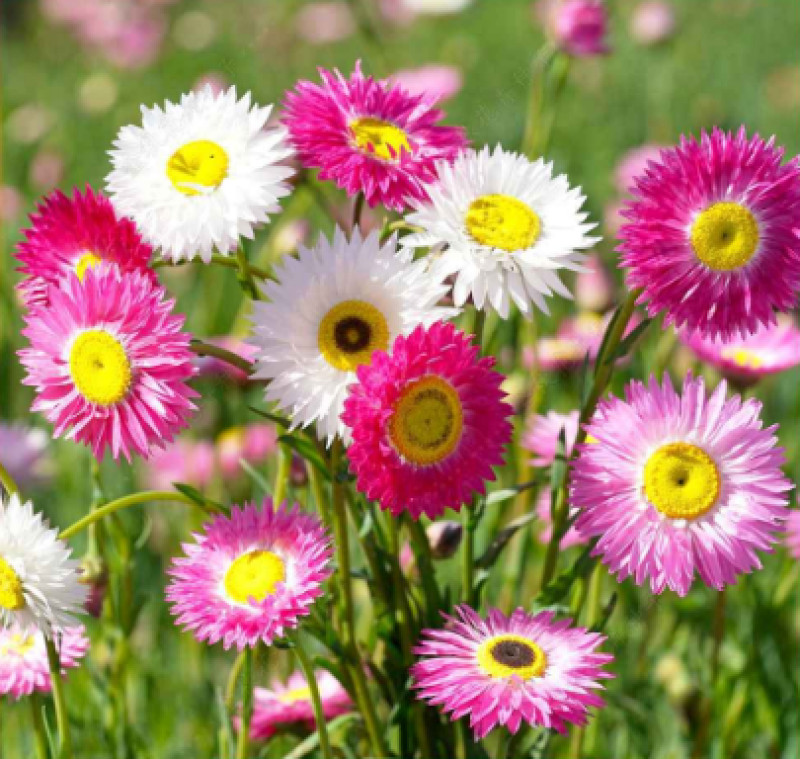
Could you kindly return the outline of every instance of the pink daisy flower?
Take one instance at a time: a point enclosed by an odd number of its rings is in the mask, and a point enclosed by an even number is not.
[[[271,499],[265,499],[260,507],[253,503],[232,509],[230,516],[219,515],[208,523],[203,534],[195,534],[196,543],[182,545],[187,557],[175,559],[169,573],[173,578],[167,591],[167,597],[178,624],[193,632],[198,640],[214,644],[221,640],[226,650],[234,645],[240,650],[262,641],[268,645],[298,625],[299,618],[309,614],[311,604],[322,592],[322,583],[332,574],[329,565],[331,552],[329,535],[317,518],[282,503],[275,511]]]
[[[653,163],[637,181],[633,199],[622,214],[629,220],[620,230],[622,264],[628,268],[627,282],[630,288],[644,288],[639,302],[646,302],[651,317],[664,310],[665,323],[700,331],[704,336],[726,338],[755,332],[759,326],[775,323],[774,311],[787,311],[795,306],[800,288],[800,229],[795,222],[800,214],[800,162],[795,160],[781,166],[784,151],[756,135],[749,140],[743,127],[736,135],[715,129],[710,136],[704,132],[699,142],[683,137],[678,148],[663,151],[658,163]]]
[[[156,275],[148,266],[152,248],[142,240],[132,220],[117,217],[111,202],[101,193],[95,193],[88,185],[83,196],[76,188],[71,199],[58,190],[48,196],[31,217],[32,227],[25,232],[26,239],[18,245],[16,256],[22,263],[19,271],[27,276],[19,283],[18,288],[26,304],[31,307],[47,304],[47,292],[50,285],[57,285],[67,276],[74,272],[82,280],[87,269],[95,266],[102,261],[113,263],[126,272],[139,271],[156,284]]]
[[[10,628],[0,628],[0,695],[12,695],[17,699],[35,692],[49,692],[52,687],[47,653],[44,635],[40,631],[24,629],[13,624]],[[60,661],[63,677],[68,669],[76,668],[89,649],[90,643],[83,627],[67,627],[55,634],[55,643],[60,655]]]
[[[790,369],[800,364],[800,331],[791,320],[780,318],[777,325],[761,327],[753,334],[745,337],[734,337],[728,341],[703,337],[700,333],[680,333],[681,340],[693,350],[700,359],[716,367],[730,380],[741,385],[751,384],[761,377]]]
[[[423,658],[410,669],[420,698],[443,708],[455,720],[468,715],[476,740],[482,739],[499,724],[516,734],[522,722],[566,733],[568,723],[582,725],[586,723],[590,707],[601,708],[605,702],[592,691],[602,688],[600,680],[614,676],[601,668],[613,659],[612,655],[595,651],[607,637],[571,625],[570,618],[554,622],[554,613],[547,611],[532,616],[519,607],[509,618],[496,609],[490,609],[485,620],[467,605],[456,607],[459,618],[443,615],[446,621],[445,629],[423,629],[421,642],[414,651]]]
[[[523,446],[535,454],[535,458],[531,459],[531,465],[537,467],[548,467],[554,462],[558,447],[558,440],[563,428],[565,435],[565,456],[570,456],[578,434],[580,414],[576,409],[565,415],[551,410],[545,415],[535,415],[530,421],[522,440]]]
[[[272,681],[270,688],[255,687],[250,737],[254,740],[264,740],[270,737],[284,726],[298,724],[310,732],[316,728],[310,690],[306,678],[300,671],[292,673],[285,685],[277,680]],[[315,677],[320,694],[324,716],[328,720],[352,710],[352,702],[347,692],[328,670],[316,670]]]
[[[49,308],[37,309],[27,317],[26,335],[32,346],[18,353],[28,373],[23,383],[35,387],[38,393],[31,410],[40,411],[55,425],[54,435],[76,440],[91,447],[95,456],[101,460],[108,446],[116,460],[121,453],[130,461],[132,451],[147,457],[152,450],[172,441],[175,432],[186,426],[196,394],[185,382],[195,374],[189,349],[190,335],[181,331],[185,318],[171,313],[174,303],[149,277],[138,272],[123,274],[114,266],[104,265],[85,271],[82,283],[74,274],[63,280],[60,288],[49,288]]]
[[[789,512],[786,527],[786,541],[789,551],[793,557],[800,559],[800,511],[793,510]]]
[[[362,191],[369,206],[381,204],[392,210],[403,211],[409,198],[423,200],[427,198],[423,185],[436,180],[436,161],[452,160],[467,143],[463,128],[442,126],[435,123],[444,115],[432,106],[435,100],[425,95],[411,95],[399,86],[364,76],[358,62],[354,72],[348,80],[337,71],[332,73],[320,68],[322,86],[304,80],[286,97],[284,122],[289,130],[289,138],[306,168],[320,168],[320,179],[333,181],[351,196]]]
[[[570,505],[581,510],[576,526],[584,536],[599,538],[594,551],[621,581],[631,575],[639,586],[649,577],[652,591],[660,594],[666,587],[686,596],[696,571],[706,584],[717,589],[736,582],[737,575],[761,567],[756,551],[768,551],[788,514],[786,493],[792,486],[782,473],[783,451],[776,446],[775,426],[765,429],[759,416],[762,406],[756,399],[727,398],[724,380],[709,397],[703,381],[688,375],[679,396],[667,376],[662,387],[652,376],[648,385],[634,381],[627,386],[624,400],[611,397],[600,404],[587,430],[597,441],[582,447],[571,477]]]
[[[398,336],[390,353],[375,351],[371,364],[358,367],[358,382],[352,386],[341,419],[351,428],[353,441],[348,453],[358,489],[396,516],[406,510],[415,520],[423,513],[434,519],[448,507],[457,510],[476,493],[485,493],[484,481],[494,479],[492,467],[502,465],[503,449],[511,435],[511,426],[507,419],[514,411],[503,399],[502,375],[492,370],[494,358],[478,358],[478,348],[470,343],[470,337],[456,330],[452,324],[439,322],[428,328],[420,326],[407,336]]]

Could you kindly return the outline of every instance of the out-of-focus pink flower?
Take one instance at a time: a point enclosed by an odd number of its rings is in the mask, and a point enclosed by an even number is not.
[[[304,244],[308,237],[310,230],[310,225],[308,221],[304,219],[293,219],[280,227],[274,234],[274,245],[277,252],[283,254],[295,252],[299,244]],[[362,223],[362,230],[364,226]]]
[[[597,0],[568,0],[554,5],[553,32],[556,40],[565,52],[575,57],[589,57],[607,54],[610,50],[606,40],[608,22],[607,9],[604,3]]]
[[[605,206],[603,216],[603,223],[604,229],[609,237],[615,237],[625,220],[621,213],[624,204],[620,201],[612,201]]]
[[[44,192],[48,192],[57,186],[62,180],[64,173],[64,160],[60,153],[48,149],[44,149],[35,156],[31,164],[29,175],[31,183]]]
[[[650,162],[659,160],[663,147],[655,144],[646,144],[627,151],[620,159],[614,171],[614,182],[617,189],[621,194],[630,194],[634,188],[634,181],[637,177],[641,177],[647,169]]]
[[[298,35],[311,44],[327,44],[342,40],[353,34],[356,28],[355,22],[348,6],[343,2],[317,2],[305,6],[299,10],[295,18],[295,28]]]
[[[210,87],[214,95],[218,96],[224,92],[229,88],[230,84],[226,76],[220,72],[212,71],[204,74],[198,79],[192,87],[193,91],[202,91],[206,86]]]
[[[159,16],[143,16],[131,20],[123,25],[118,31],[114,38],[101,46],[103,52],[108,59],[117,66],[124,69],[139,69],[144,68],[153,62],[158,57],[167,27],[165,18]]]
[[[462,87],[463,79],[460,69],[453,66],[433,64],[414,69],[399,71],[389,77],[391,81],[401,86],[412,95],[427,95],[437,101],[447,100],[455,95]]]
[[[201,488],[209,484],[214,474],[215,451],[213,445],[206,441],[195,441],[181,439],[162,451],[156,452],[147,465],[146,475],[149,486],[155,490],[171,489],[173,483],[177,482],[189,484]]]
[[[19,217],[22,211],[23,203],[23,198],[18,189],[10,185],[2,185],[0,188],[0,221],[9,222]]]
[[[221,471],[225,477],[235,477],[240,471],[240,462],[243,458],[249,463],[255,465],[262,463],[275,452],[277,444],[277,435],[273,426],[268,424],[257,423],[241,427],[233,427],[223,432],[218,436],[216,449]]]
[[[579,307],[588,311],[602,312],[609,308],[613,300],[613,283],[609,274],[598,255],[594,252],[584,264],[588,271],[578,273],[576,280],[576,301]]]
[[[545,545],[549,544],[552,537],[553,531],[551,513],[551,491],[549,487],[543,487],[540,492],[537,500],[536,511],[537,516],[543,528],[538,534],[539,541]],[[587,539],[572,525],[561,539],[559,546],[563,550],[578,545],[586,543]],[[570,517],[575,514],[577,510],[571,510]]]
[[[4,466],[13,480],[23,492],[44,484],[52,473],[52,463],[47,452],[49,437],[43,430],[30,428],[20,423],[8,424],[0,421],[0,454]]]
[[[246,384],[250,378],[240,369],[220,359],[210,356],[195,357],[195,364],[198,370],[198,378],[223,378],[238,384]],[[254,347],[237,338],[224,336],[224,337],[206,339],[206,343],[222,348],[243,358],[252,363],[252,358],[256,351]]]
[[[635,41],[643,45],[652,45],[660,43],[668,39],[674,34],[676,26],[675,12],[672,4],[663,0],[649,0],[638,5],[632,14],[629,27],[631,36]]]

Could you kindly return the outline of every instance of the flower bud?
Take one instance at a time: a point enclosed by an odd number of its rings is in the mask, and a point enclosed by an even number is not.
[[[555,6],[554,33],[556,40],[565,52],[575,57],[589,57],[607,54],[609,50],[606,39],[608,21],[606,6],[598,0],[568,0]]]
[[[440,521],[432,523],[427,529],[426,533],[431,549],[432,555],[434,559],[440,560],[449,558],[455,554],[461,542],[463,535],[463,528],[460,523],[452,521]]]

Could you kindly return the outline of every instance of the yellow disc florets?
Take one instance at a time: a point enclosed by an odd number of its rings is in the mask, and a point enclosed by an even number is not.
[[[4,558],[0,555],[0,607],[12,611],[21,610],[25,605],[25,600],[22,583],[17,573]]]
[[[377,308],[366,302],[357,300],[348,300],[335,305],[323,318],[318,329],[318,347],[322,355],[331,366],[342,371],[355,371],[360,365],[370,363],[373,353],[377,350],[384,350],[388,348],[390,336],[387,321],[383,315]]]
[[[465,221],[467,230],[472,239],[483,245],[510,252],[528,249],[537,241],[541,233],[541,222],[539,216],[523,202],[511,196],[498,194],[492,194],[479,197],[470,204]]]
[[[277,585],[285,580],[286,574],[286,567],[282,558],[273,552],[265,550],[255,550],[238,557],[228,569],[224,579],[224,587],[227,594],[234,602],[241,604],[247,604],[251,598],[258,602],[275,593]]]
[[[756,253],[759,241],[759,228],[754,215],[746,208],[740,204],[728,202],[720,202],[710,206],[697,216],[691,230],[691,241],[693,249],[699,260],[711,269],[718,271],[731,271],[746,265]]]
[[[101,258],[92,252],[89,251],[82,254],[75,263],[75,271],[80,281],[82,282],[88,269],[93,268],[102,262]]]
[[[399,161],[402,151],[411,152],[407,136],[403,130],[386,121],[370,117],[360,117],[348,124],[354,141],[359,150],[363,152],[386,161]]]
[[[172,155],[167,164],[166,174],[176,189],[183,194],[191,196],[203,194],[219,186],[228,175],[229,159],[225,150],[219,144],[205,140],[200,140],[185,144]]]
[[[476,657],[479,665],[483,672],[493,678],[507,678],[516,676],[523,680],[542,676],[545,672],[547,665],[547,658],[541,647],[534,642],[522,636],[511,634],[501,634],[488,639],[477,648]]]
[[[70,373],[77,389],[86,400],[99,405],[106,406],[116,404],[126,397],[132,382],[132,368],[122,343],[116,338],[104,330],[89,330],[80,334],[75,340],[70,351],[69,362]]]

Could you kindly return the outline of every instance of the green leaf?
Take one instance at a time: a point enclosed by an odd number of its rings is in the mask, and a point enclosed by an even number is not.
[[[502,552],[513,537],[519,530],[525,527],[537,518],[536,512],[531,512],[516,519],[509,523],[497,533],[482,556],[476,561],[475,566],[482,568],[489,568],[495,563]]]
[[[260,473],[248,462],[244,458],[240,458],[239,463],[242,468],[254,481],[262,490],[267,495],[272,495],[273,489]]]
[[[300,438],[292,434],[285,434],[278,437],[278,443],[285,445],[311,464],[315,469],[327,479],[330,479],[330,473],[326,464],[315,445],[310,441],[304,438]]]
[[[541,590],[535,599],[535,604],[540,607],[546,607],[556,605],[564,599],[575,582],[586,577],[594,565],[595,561],[591,554],[594,545],[588,545],[569,569],[556,577]]]
[[[605,330],[595,361],[594,370],[595,376],[603,364],[607,363],[604,355],[611,335],[621,315],[624,304],[623,302],[615,311]]]
[[[485,502],[487,506],[492,505],[514,498],[520,493],[541,483],[541,479],[535,479],[528,482],[519,484],[510,488],[495,491],[487,496]]]
[[[271,421],[277,425],[287,429],[291,426],[291,421],[279,415],[261,410],[253,406],[247,406],[250,410],[258,415]]]
[[[224,507],[219,503],[207,498],[196,488],[186,483],[172,482],[174,488],[191,499],[206,511],[209,512],[209,505],[220,511],[225,511]]]
[[[646,318],[635,327],[625,338],[621,340],[613,355],[608,357],[608,362],[614,361],[627,355],[632,349],[645,332],[653,322],[653,318]]]

